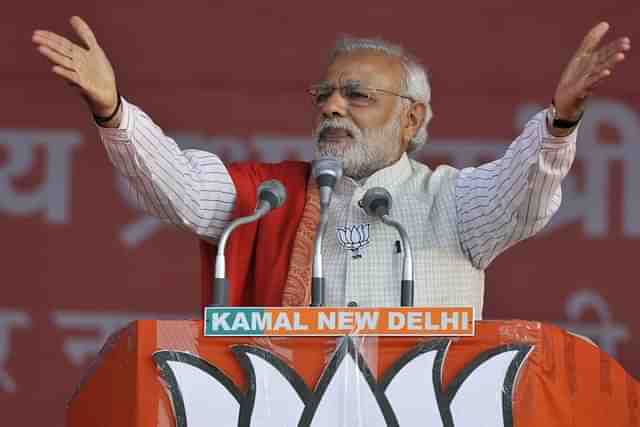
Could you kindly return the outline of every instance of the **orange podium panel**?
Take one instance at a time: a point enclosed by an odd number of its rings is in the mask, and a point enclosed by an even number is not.
[[[203,321],[144,321],[134,322],[111,337],[69,402],[67,416],[68,427],[109,426],[127,427],[308,426],[475,426],[491,427],[516,426],[640,426],[640,384],[625,372],[619,364],[595,346],[554,326],[528,321],[479,321],[476,326],[476,336],[451,338],[409,337],[203,337]]]

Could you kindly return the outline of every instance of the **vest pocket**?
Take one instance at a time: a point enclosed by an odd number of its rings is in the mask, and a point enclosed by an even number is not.
[[[397,283],[399,284],[402,278],[403,269],[403,258],[404,254],[401,241],[400,240],[396,240],[393,247],[393,251],[391,256],[392,266],[392,279],[393,283]]]

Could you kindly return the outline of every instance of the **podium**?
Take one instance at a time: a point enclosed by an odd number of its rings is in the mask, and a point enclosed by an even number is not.
[[[202,321],[141,320],[131,324],[111,336],[71,398],[67,410],[67,426],[169,427],[266,426],[475,426],[640,426],[640,386],[618,363],[591,343],[551,325],[526,321],[479,321],[474,337],[204,337]]]

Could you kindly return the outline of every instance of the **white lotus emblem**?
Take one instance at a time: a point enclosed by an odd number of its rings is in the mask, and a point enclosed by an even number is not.
[[[369,231],[370,224],[356,224],[358,225],[344,226],[337,227],[337,239],[343,248],[352,252],[352,257],[355,259],[362,257],[361,249],[370,244]]]
[[[529,345],[511,345],[499,347],[481,354],[456,377],[445,391],[441,384],[441,373],[450,340],[435,340],[420,345],[404,355],[376,381],[357,349],[353,339],[348,337],[343,339],[313,390],[309,389],[299,375],[274,354],[257,347],[240,345],[232,348],[247,376],[247,391],[243,392],[220,370],[206,361],[188,353],[162,350],[153,355],[168,386],[174,406],[177,427],[246,426],[254,427],[267,426],[332,426],[402,426],[513,427],[512,402],[514,385],[519,371],[533,348]]]

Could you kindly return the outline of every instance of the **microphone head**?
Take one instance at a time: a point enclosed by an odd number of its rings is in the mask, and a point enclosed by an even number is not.
[[[265,201],[270,204],[271,210],[281,206],[286,200],[287,195],[286,190],[282,183],[277,180],[268,180],[263,182],[262,182],[258,188],[258,203]]]
[[[392,198],[389,192],[385,189],[381,187],[375,187],[366,191],[363,197],[359,202],[359,206],[364,209],[369,216],[380,217],[389,214],[392,206]]]
[[[327,186],[333,188],[338,180],[342,177],[343,171],[342,162],[335,157],[331,156],[324,156],[317,159],[312,162],[312,176],[318,183],[319,187],[323,187]]]

